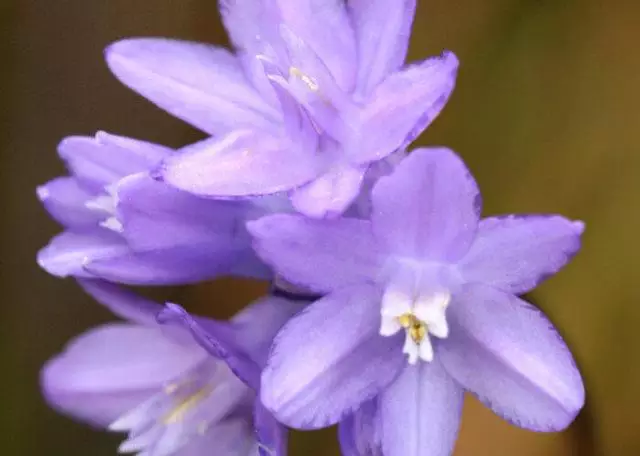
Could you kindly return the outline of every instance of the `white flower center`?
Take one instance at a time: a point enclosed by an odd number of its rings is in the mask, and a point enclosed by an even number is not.
[[[447,291],[440,291],[420,295],[415,299],[391,287],[386,290],[383,297],[381,315],[382,315],[380,331],[381,336],[392,336],[402,329],[407,333],[402,351],[407,355],[409,364],[414,364],[420,359],[427,362],[432,361],[434,356],[433,347],[429,335],[441,338],[447,338],[449,331],[445,313],[452,295]]]

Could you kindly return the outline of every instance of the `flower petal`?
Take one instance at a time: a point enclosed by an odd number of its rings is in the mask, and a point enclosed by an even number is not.
[[[354,33],[344,1],[308,0],[300,0],[293,2],[289,0],[276,0],[285,24],[298,36],[312,48],[330,70],[339,86],[345,91],[349,91],[353,86],[355,79],[356,46]],[[326,32],[331,29],[331,33]]]
[[[98,302],[106,307],[116,315],[131,322],[143,325],[155,325],[157,316],[162,310],[162,306],[154,302],[112,283],[101,280],[93,279],[79,279],[78,282],[81,287]]]
[[[279,118],[278,113],[260,98],[259,93],[250,86],[236,57],[226,50],[206,44],[158,38],[137,38],[123,40],[110,45],[105,52],[107,62],[112,72],[126,85],[171,114],[210,134],[223,134],[240,127],[263,128],[272,128]]]
[[[374,280],[378,271],[379,259],[369,221],[346,218],[327,220],[315,220],[296,215],[276,214],[247,223],[247,227],[255,239],[254,246],[259,256],[287,280],[316,292],[328,292],[346,285],[361,283]]]
[[[278,29],[281,19],[276,3],[272,0],[219,0],[219,8],[225,26],[232,42],[236,48],[249,55],[254,56],[261,54],[266,46],[280,50],[282,44],[279,37]]]
[[[181,153],[166,161],[159,173],[162,180],[175,187],[200,196],[246,196],[270,194],[291,189],[306,183],[321,173],[320,163],[311,151],[300,152],[292,150],[292,146],[281,140],[254,132],[235,132],[221,139],[208,139],[182,149]]]
[[[474,394],[497,414],[512,423],[524,428],[536,431],[557,431],[566,428],[573,420],[583,405],[585,393],[581,378],[571,354],[560,336],[542,313],[527,303],[514,296],[484,285],[468,285],[452,302],[449,309],[450,335],[439,347],[438,353],[447,371],[460,384]]]
[[[360,127],[350,138],[349,142],[345,147],[348,153],[355,161],[362,163],[379,160],[411,142],[434,120],[443,108],[454,88],[458,64],[457,58],[451,52],[445,52],[441,58],[432,58],[391,75],[381,83],[371,95],[370,100],[361,115]]]
[[[97,227],[100,221],[104,220],[104,215],[91,210],[85,206],[85,203],[96,196],[81,186],[75,178],[71,177],[58,177],[37,188],[37,195],[51,216],[64,226],[77,228],[88,227]]]
[[[118,251],[111,255],[95,256],[83,264],[84,269],[94,276],[103,278],[110,281],[132,285],[176,285],[193,283],[213,278],[226,273],[232,269],[236,260],[235,256],[237,250],[230,249],[226,251],[221,247],[212,251],[203,251],[199,245],[141,252],[132,252],[127,245],[127,250],[123,252]]]
[[[182,346],[165,337],[157,327],[148,327],[125,324],[109,324],[91,330],[73,340],[61,354],[47,362],[41,373],[41,386],[47,401],[59,411],[102,427],[108,424],[152,395],[158,388],[194,366],[206,357],[205,352],[196,345]]]
[[[382,337],[378,334],[380,323],[380,291],[371,286],[354,286],[345,288],[313,303],[287,323],[276,337],[268,363],[262,374],[261,398],[264,405],[273,412],[278,420],[291,427],[310,429],[325,427],[336,423],[345,416],[353,412],[364,402],[371,399],[395,378],[404,362],[401,352],[401,339]]]
[[[58,147],[58,153],[65,162],[71,173],[75,175],[82,184],[97,192],[103,192],[105,187],[128,175],[147,171],[158,165],[161,160],[172,153],[171,149],[155,144],[124,137],[113,135],[103,132],[98,132],[95,137],[75,136],[68,137],[62,140]]]
[[[150,250],[162,248],[171,248],[186,245],[200,245],[205,249],[210,249],[219,244],[227,245],[249,246],[250,238],[244,227],[245,218],[253,207],[249,201],[225,201],[200,198],[183,191],[178,190],[155,180],[145,173],[140,173],[121,180],[116,188],[118,201],[117,209],[118,217],[122,224],[124,236],[133,250]]]
[[[463,403],[463,391],[446,372],[437,359],[428,363],[422,362],[415,366],[407,365],[400,376],[381,394],[379,401],[379,409],[383,439],[382,444],[384,456],[448,456],[452,454],[458,431]]]
[[[215,449],[215,454],[223,455],[244,456],[252,456],[256,454],[256,450],[257,444],[255,436],[255,432],[250,421],[242,417],[238,418],[233,417],[225,420],[207,429],[205,433],[190,440],[188,444],[179,450],[180,456],[208,456],[212,454],[212,449]]]
[[[428,259],[453,262],[465,254],[472,242],[476,231],[480,210],[480,195],[475,181],[462,161],[457,155],[448,149],[417,149],[404,159],[392,174],[381,178],[374,187],[372,194],[373,205],[372,222],[376,235],[387,244],[390,250],[399,255],[421,259]]]
[[[310,217],[320,218],[340,216],[349,206],[358,195],[363,178],[367,168],[361,166],[357,167],[342,165],[335,168],[302,187],[295,190],[291,197],[292,203],[297,210]]]
[[[240,346],[235,339],[238,334],[229,323],[198,317],[193,317],[177,304],[168,303],[158,317],[159,322],[165,324],[176,324],[180,327],[190,331],[196,342],[210,354],[224,361],[238,378],[255,390],[259,388],[260,367]]]
[[[255,402],[254,411],[254,423],[256,434],[259,444],[259,456],[285,456],[287,452],[287,431],[285,427],[276,420],[273,416],[262,404],[259,400]]]
[[[522,294],[531,290],[547,277],[556,273],[576,254],[580,247],[580,237],[584,229],[583,222],[571,221],[559,216],[530,215],[532,216],[517,216],[495,217],[484,219],[480,222],[476,238],[470,250],[458,266],[467,281],[485,283],[514,294]]]
[[[38,252],[37,260],[39,265],[50,274],[61,277],[73,276],[82,277],[93,277],[84,268],[88,262],[99,259],[118,257],[129,254],[129,248],[119,235],[108,230],[99,228],[94,230],[83,232],[66,231],[54,237],[49,244]]]
[[[175,323],[188,330],[199,344],[213,356],[224,359],[237,376],[257,391],[259,384],[259,371],[266,363],[268,353],[274,337],[287,320],[302,309],[307,303],[294,302],[286,299],[269,296],[258,300],[248,306],[232,318],[231,323],[189,315],[180,305],[168,303],[158,318],[162,323]]]
[[[381,445],[381,434],[377,400],[372,400],[365,403],[356,411],[341,421],[338,428],[338,435],[340,444],[341,452],[344,456],[383,456]]]
[[[357,92],[365,96],[369,93],[392,72],[397,70],[404,63],[408,49],[411,25],[415,14],[416,0],[349,0],[348,5],[357,40],[358,67]]]

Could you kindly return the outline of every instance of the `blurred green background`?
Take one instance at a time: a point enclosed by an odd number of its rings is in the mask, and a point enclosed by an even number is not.
[[[586,410],[568,432],[552,435],[530,433],[511,427],[470,399],[467,404],[456,456],[575,455],[633,456],[640,454],[640,284],[637,237],[640,232],[640,57],[640,0],[420,0],[410,58],[422,58],[447,48],[456,51],[462,62],[456,93],[436,124],[418,141],[423,144],[447,144],[463,155],[483,189],[486,214],[514,212],[556,212],[587,221],[583,251],[567,269],[535,291],[534,300],[556,323],[575,353],[586,381],[588,397]],[[39,366],[62,347],[66,340],[111,316],[81,293],[72,281],[52,279],[35,266],[35,253],[58,229],[36,202],[34,187],[64,171],[54,152],[59,138],[71,134],[90,134],[99,129],[178,146],[200,135],[130,92],[110,76],[102,60],[102,48],[118,38],[136,35],[167,36],[226,43],[214,0],[0,0],[0,164],[2,209],[0,271],[0,370],[0,453],[10,455],[113,455],[118,437],[96,432],[53,413],[41,401],[37,383]],[[221,282],[166,292],[174,299],[211,314],[226,315],[261,292],[261,286],[242,282]],[[294,435],[292,456],[337,455],[330,431]]]

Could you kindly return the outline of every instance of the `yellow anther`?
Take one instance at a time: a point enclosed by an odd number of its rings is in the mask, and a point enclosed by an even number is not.
[[[413,340],[418,345],[425,337],[427,333],[427,327],[425,323],[420,320],[414,315],[411,313],[406,313],[397,317],[398,321],[402,327],[406,329]]]

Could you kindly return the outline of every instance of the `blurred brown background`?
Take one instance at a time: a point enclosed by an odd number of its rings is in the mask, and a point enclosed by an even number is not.
[[[463,64],[456,93],[442,116],[420,142],[449,145],[464,156],[483,188],[486,213],[523,212],[558,212],[588,222],[583,251],[564,272],[540,288],[533,297],[564,333],[580,364],[586,380],[589,406],[571,430],[557,435],[535,434],[512,428],[473,401],[468,402],[456,456],[581,455],[631,456],[640,454],[640,288],[637,237],[640,232],[640,52],[640,0],[420,0],[410,57],[421,58],[448,48],[457,52]],[[54,151],[59,138],[71,134],[90,134],[100,129],[178,146],[200,135],[137,97],[111,78],[102,60],[102,48],[118,38],[135,35],[169,36],[225,43],[214,0],[0,0],[0,137],[2,200],[0,275],[0,358],[0,447],[6,455],[113,455],[117,437],[95,432],[47,410],[39,395],[37,380],[39,366],[72,336],[111,317],[69,282],[49,277],[35,266],[35,253],[58,229],[39,206],[33,189],[64,170]],[[173,298],[223,316],[261,291],[258,285],[226,282],[170,292]],[[328,432],[295,435],[292,456],[338,454]]]

